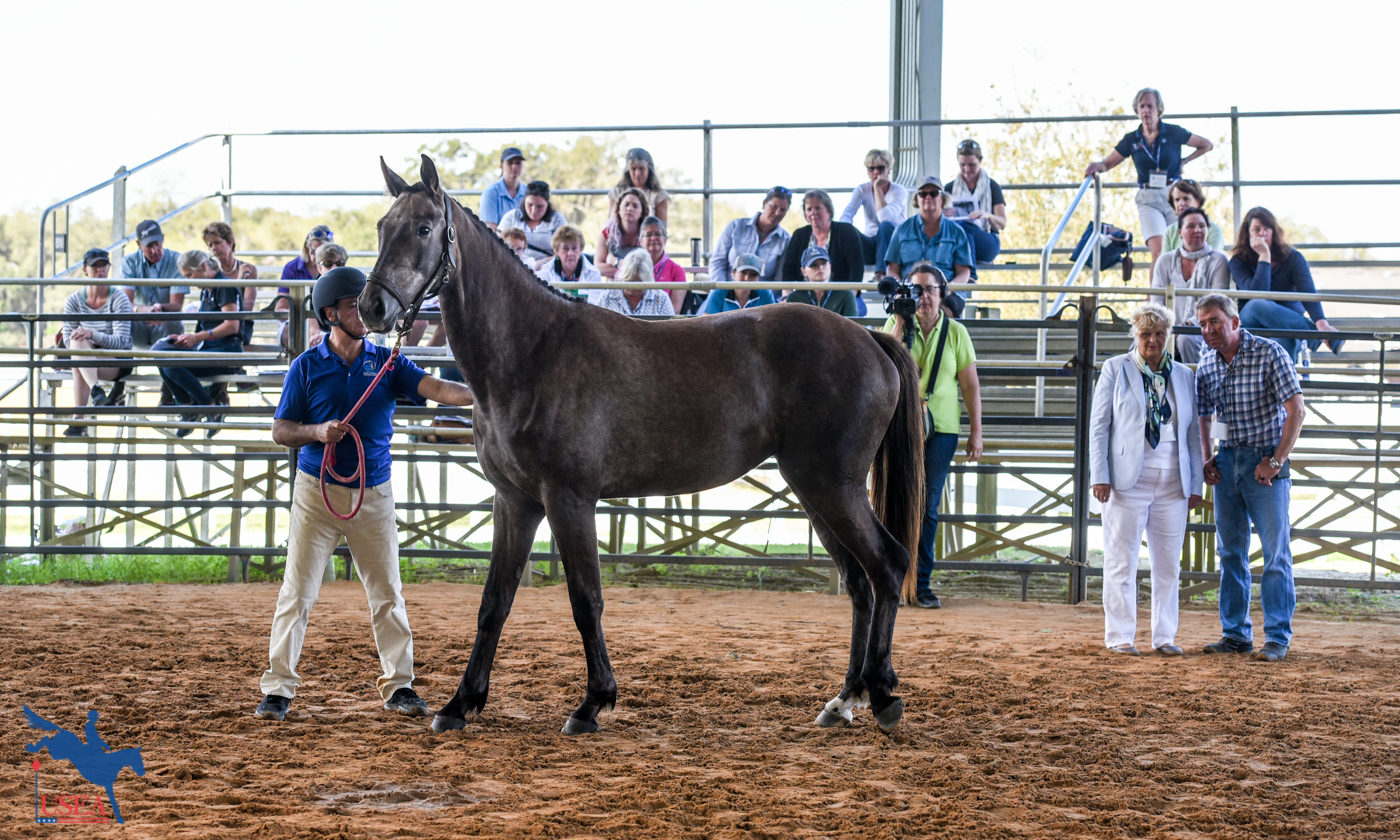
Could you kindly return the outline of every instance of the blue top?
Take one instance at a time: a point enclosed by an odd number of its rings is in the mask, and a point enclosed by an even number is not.
[[[1280,345],[1241,329],[1239,348],[1228,367],[1218,352],[1208,347],[1203,350],[1196,373],[1197,413],[1200,418],[1217,414],[1228,427],[1227,445],[1238,446],[1276,447],[1280,441],[1286,414],[1284,402],[1302,392],[1294,362]]]
[[[1158,135],[1154,144],[1148,144],[1143,136],[1141,126],[1125,135],[1114,148],[1123,158],[1131,158],[1137,170],[1138,187],[1148,186],[1150,172],[1154,170],[1165,170],[1168,183],[1180,180],[1182,162],[1181,147],[1187,143],[1192,133],[1177,124],[1160,123]]]
[[[735,296],[735,289],[717,289],[710,292],[701,309],[701,314],[714,314],[776,303],[772,290],[764,289],[751,289],[750,294],[742,308],[738,303]]]
[[[1251,269],[1245,261],[1238,257],[1231,257],[1228,267],[1238,289],[1246,291],[1268,291],[1302,293],[1316,293],[1316,288],[1307,261],[1297,249],[1291,249],[1276,269],[1269,261],[1261,260]],[[1290,308],[1301,314],[1305,312],[1314,321],[1325,318],[1322,305],[1317,301],[1275,301],[1280,305]]]
[[[482,221],[495,225],[510,211],[518,208],[525,194],[525,182],[521,181],[517,183],[516,195],[512,198],[508,193],[503,178],[499,178],[482,192],[479,217]]]
[[[154,264],[148,263],[143,252],[139,250],[123,258],[120,277],[135,279],[183,279],[177,264],[180,252],[165,249],[161,260]],[[133,288],[136,293],[133,303],[143,305],[169,302],[171,293],[190,294],[190,287],[186,285],[174,285],[170,286],[140,286],[123,288]]]
[[[718,282],[734,282],[729,265],[736,262],[744,254],[756,254],[762,262],[763,268],[758,281],[776,281],[784,252],[791,238],[791,234],[780,226],[771,231],[761,244],[757,223],[760,214],[756,213],[751,217],[736,218],[726,225],[713,247],[708,272],[711,280]]]
[[[390,349],[363,340],[363,351],[354,365],[347,365],[325,341],[301,354],[291,363],[274,417],[304,424],[316,424],[343,418],[359,399],[390,355]],[[376,486],[389,480],[391,473],[389,446],[393,432],[392,421],[398,398],[406,398],[419,406],[424,403],[417,390],[425,372],[409,359],[399,356],[393,370],[385,376],[350,422],[362,439],[366,463],[366,486]],[[319,477],[325,444],[314,442],[301,447],[298,454],[298,469]],[[335,470],[343,475],[352,472],[358,460],[354,441],[348,434],[336,447]]]
[[[975,266],[971,241],[962,226],[946,218],[941,221],[939,233],[931,239],[925,235],[923,218],[917,214],[902,222],[891,238],[884,262],[900,264],[901,271],[906,271],[919,261],[926,260],[936,265],[950,282],[954,279],[954,265]]]

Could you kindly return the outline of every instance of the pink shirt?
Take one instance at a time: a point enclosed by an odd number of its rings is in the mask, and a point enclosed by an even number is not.
[[[654,266],[654,282],[687,282],[687,277],[684,269],[668,256]]]

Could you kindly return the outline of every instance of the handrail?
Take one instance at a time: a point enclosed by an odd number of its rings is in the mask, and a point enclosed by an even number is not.
[[[1060,219],[1050,238],[1041,251],[1040,266],[1041,286],[1049,286],[1050,259],[1053,251],[1063,233],[1065,228],[1077,209],[1085,194],[1099,177],[1095,175],[1087,177],[1081,182],[1077,191],[1068,208]],[[1041,317],[1045,317],[1046,313],[1043,307]]]

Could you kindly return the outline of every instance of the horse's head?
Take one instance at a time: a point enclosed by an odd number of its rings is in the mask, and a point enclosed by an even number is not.
[[[455,231],[451,223],[451,204],[440,184],[436,167],[427,155],[422,155],[421,183],[411,185],[389,168],[381,156],[380,162],[388,190],[395,200],[378,224],[379,255],[358,302],[359,313],[365,325],[375,331],[388,332],[435,287],[456,264]]]

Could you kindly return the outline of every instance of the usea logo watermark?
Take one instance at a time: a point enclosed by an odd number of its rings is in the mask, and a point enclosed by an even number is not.
[[[42,824],[124,822],[114,794],[114,782],[123,770],[129,768],[139,776],[145,775],[144,765],[139,747],[111,750],[97,731],[98,713],[94,710],[88,712],[83,738],[42,717],[25,705],[22,709],[29,726],[50,733],[25,747],[27,752],[36,754],[46,750],[54,761],[69,761],[83,779],[106,790],[106,801],[101,794],[41,793],[39,775],[42,764],[36,756],[31,765],[35,773],[35,822]]]

